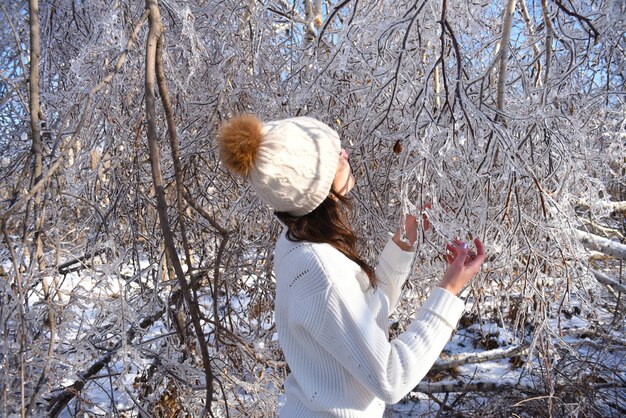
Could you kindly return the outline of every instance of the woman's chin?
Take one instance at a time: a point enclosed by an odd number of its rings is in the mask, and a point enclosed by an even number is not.
[[[343,196],[345,196],[352,190],[355,185],[355,180],[354,176],[350,175],[350,177],[342,187],[338,189],[338,193]]]

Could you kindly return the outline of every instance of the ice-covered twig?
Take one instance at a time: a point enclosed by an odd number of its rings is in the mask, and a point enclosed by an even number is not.
[[[104,253],[107,249],[102,248],[72,259],[57,266],[58,273],[63,274],[67,274],[76,271],[80,270],[84,266],[83,262],[93,258]],[[75,264],[79,264],[78,266],[74,266]]]

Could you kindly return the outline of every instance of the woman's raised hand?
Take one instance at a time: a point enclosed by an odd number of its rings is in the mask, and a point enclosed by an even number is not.
[[[463,288],[475,275],[479,270],[486,257],[483,244],[478,237],[473,240],[477,251],[472,251],[467,243],[456,240],[446,246],[448,251],[447,260],[450,264],[443,277],[439,286],[457,295]]]

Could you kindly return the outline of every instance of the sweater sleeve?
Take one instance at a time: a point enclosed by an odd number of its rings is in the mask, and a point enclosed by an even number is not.
[[[332,355],[353,376],[378,397],[390,404],[396,403],[412,389],[427,373],[447,342],[464,308],[464,304],[460,299],[443,289],[435,288],[428,299],[419,310],[407,330],[392,341],[388,341],[387,332],[377,324],[373,314],[365,302],[365,297],[356,280],[336,277],[327,292],[322,321],[315,327],[316,338],[325,350]]]
[[[378,288],[387,299],[388,303],[388,312],[390,316],[395,311],[400,297],[402,285],[406,280],[410,272],[410,270],[415,253],[404,251],[397,246],[390,237],[379,258],[379,262],[376,268],[376,274],[378,281]]]

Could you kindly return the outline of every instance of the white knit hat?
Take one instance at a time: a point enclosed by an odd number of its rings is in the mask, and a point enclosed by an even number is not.
[[[302,216],[308,214],[321,204],[328,196],[338,167],[340,148],[340,140],[337,132],[325,124],[309,117],[298,117],[264,123],[249,114],[233,118],[221,126],[218,136],[221,157],[230,171],[246,176],[261,199],[277,212],[286,212],[293,216]]]

